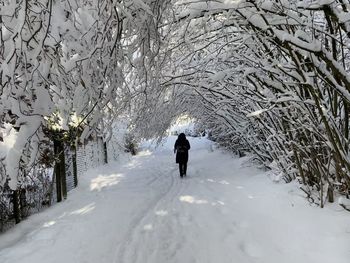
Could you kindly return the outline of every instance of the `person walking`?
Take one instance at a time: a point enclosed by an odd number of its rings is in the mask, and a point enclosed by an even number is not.
[[[180,178],[181,177],[186,176],[187,168],[188,156],[188,152],[190,149],[190,144],[186,137],[184,133],[180,133],[177,140],[176,141],[174,147],[174,153],[176,153],[176,163],[180,164],[179,165]]]

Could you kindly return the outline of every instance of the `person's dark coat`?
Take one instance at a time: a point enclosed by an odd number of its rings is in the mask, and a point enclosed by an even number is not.
[[[187,163],[188,161],[188,151],[190,148],[190,144],[188,140],[186,138],[185,134],[181,133],[175,143],[174,148],[174,152],[176,152],[176,163]]]

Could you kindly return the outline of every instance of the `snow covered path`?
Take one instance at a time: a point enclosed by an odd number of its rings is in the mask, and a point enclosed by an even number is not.
[[[153,152],[145,152],[122,164],[110,164],[88,172],[80,181],[79,187],[70,193],[68,200],[30,218],[13,229],[0,236],[0,263],[33,262],[98,263],[165,263],[169,262],[188,263],[224,263],[228,262],[247,263],[314,263],[348,263],[350,256],[350,215],[333,206],[323,209],[309,206],[295,185],[274,184],[263,172],[243,164],[245,159],[235,159],[217,150],[211,151],[210,143],[203,139],[192,139],[188,177],[183,179],[179,178],[172,150],[174,138],[170,138],[165,146]]]

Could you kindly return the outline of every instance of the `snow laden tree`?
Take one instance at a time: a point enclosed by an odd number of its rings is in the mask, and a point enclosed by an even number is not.
[[[143,1],[101,1],[97,0],[85,1],[48,0],[36,1],[5,1],[0,2],[0,59],[1,63],[0,74],[1,92],[0,103],[1,135],[1,147],[6,150],[1,151],[1,187],[7,185],[14,191],[29,180],[30,170],[38,161],[50,144],[44,143],[49,138],[54,141],[56,160],[56,164],[64,162],[62,144],[66,143],[75,144],[79,136],[82,141],[90,136],[93,131],[102,135],[107,141],[111,133],[111,124],[115,116],[119,116],[133,108],[132,103],[147,94],[155,79],[151,74],[159,65],[155,58],[159,48],[158,24],[162,17],[162,11],[168,2],[155,0]]]
[[[349,195],[350,184],[349,137],[349,77],[348,73],[349,15],[349,4],[341,1],[262,1],[174,1],[174,20],[173,29],[169,36],[173,74],[166,79],[165,83],[192,90],[192,96],[187,97],[189,101],[196,101],[196,109],[189,107],[188,111],[210,129],[213,137],[224,145],[232,149],[250,150],[260,162],[268,166],[277,166],[287,181],[298,178],[309,198],[323,206],[326,199],[333,202],[334,192]]]
[[[229,148],[241,152],[249,150],[265,166],[277,167],[287,181],[298,178],[309,197],[322,205],[327,198],[332,201],[335,192],[348,195],[350,186],[349,137],[349,79],[348,74],[349,4],[344,1],[225,1],[195,1],[121,0],[117,1],[87,0],[69,1],[65,0],[19,1],[3,0],[0,4],[0,58],[1,64],[0,73],[1,93],[0,97],[1,143],[1,186],[8,184],[13,191],[28,178],[31,169],[47,147],[45,141],[48,137],[57,142],[77,142],[76,138],[87,139],[94,131],[109,139],[114,116],[129,116],[132,128],[142,137],[160,136],[176,116],[187,113],[196,118],[204,126],[210,129],[212,138]],[[5,149],[11,140],[14,145]]]

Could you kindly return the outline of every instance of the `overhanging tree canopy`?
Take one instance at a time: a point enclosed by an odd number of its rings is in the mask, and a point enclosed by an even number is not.
[[[105,135],[114,117],[129,111],[134,129],[143,137],[162,134],[177,115],[186,113],[196,118],[200,124],[209,129],[214,139],[231,149],[250,150],[263,165],[279,168],[287,180],[299,178],[308,194],[317,191],[322,206],[327,196],[331,201],[335,191],[348,195],[350,187],[349,132],[349,102],[350,98],[349,57],[349,1],[230,1],[226,0],[208,1],[159,1],[155,0],[121,1],[53,1],[24,1],[3,1],[1,8],[1,67],[0,76],[2,93],[0,102],[2,127],[18,127],[19,133],[14,148],[1,160],[6,171],[2,176],[2,184],[10,177],[10,186],[16,189],[19,164],[24,148],[34,149],[42,134],[42,127],[47,125],[47,119],[55,115],[61,129],[66,129],[73,123],[85,127],[81,137],[87,136],[91,127],[98,126]]]

